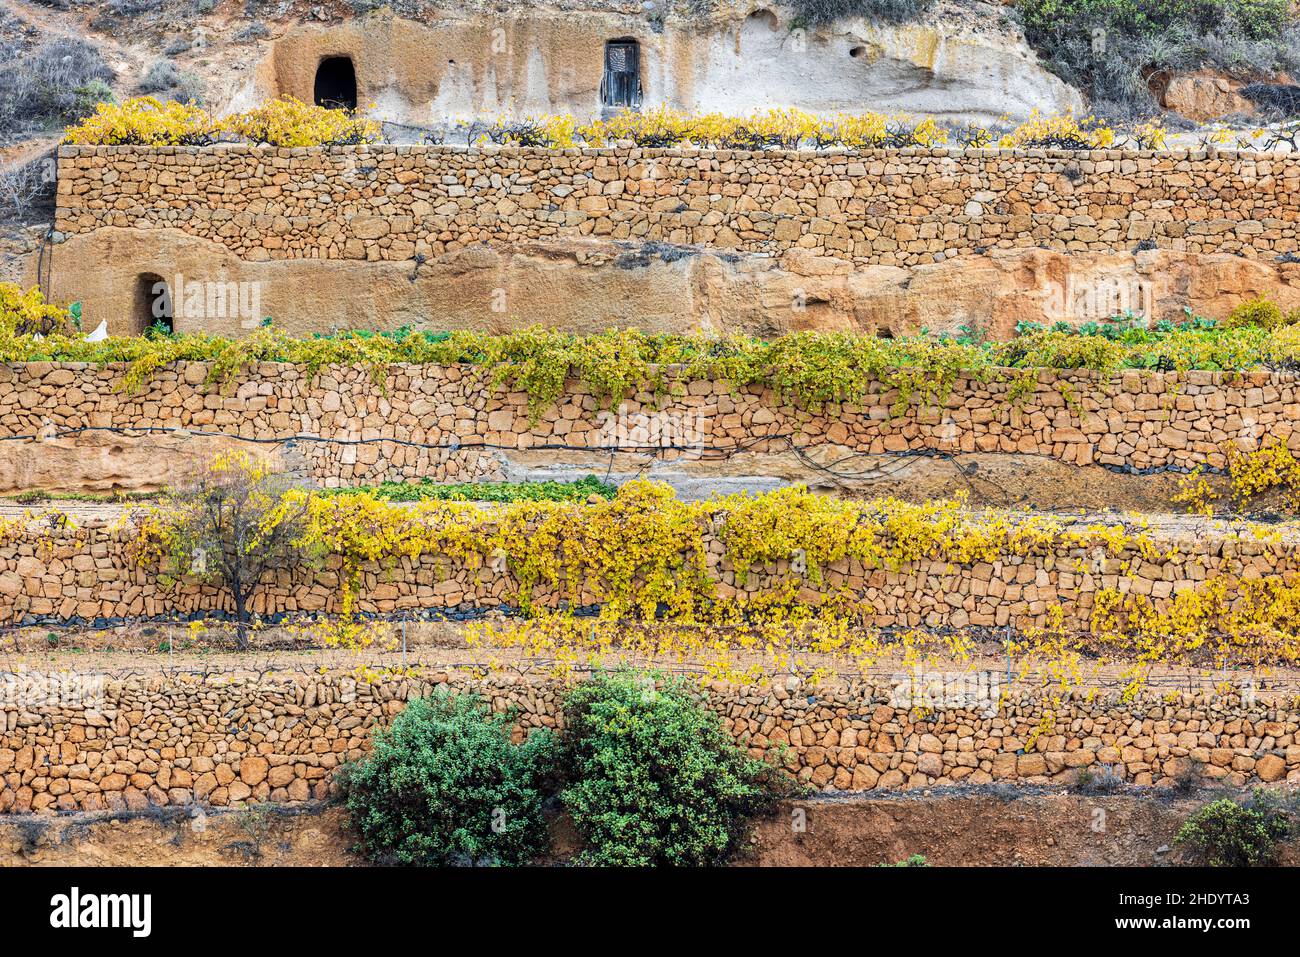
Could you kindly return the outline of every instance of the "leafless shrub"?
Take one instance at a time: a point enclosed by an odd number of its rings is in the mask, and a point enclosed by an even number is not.
[[[95,46],[77,39],[59,38],[47,42],[29,53],[0,66],[7,79],[0,86],[0,136],[11,137],[27,130],[72,122],[92,111],[96,103],[112,96],[108,83],[115,77]]]
[[[161,95],[167,98],[183,102],[203,103],[205,91],[201,80],[193,74],[180,70],[171,60],[162,60],[155,63],[141,80],[140,91],[147,94]]]
[[[9,220],[23,221],[35,210],[53,206],[55,178],[53,174],[54,156],[48,155],[29,163],[0,170],[0,221]]]
[[[1078,770],[1075,781],[1075,789],[1081,793],[1090,794],[1102,794],[1114,792],[1123,786],[1124,778],[1112,766],[1103,764],[1092,767],[1083,767]]]

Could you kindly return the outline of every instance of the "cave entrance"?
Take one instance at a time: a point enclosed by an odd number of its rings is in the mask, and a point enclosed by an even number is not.
[[[333,109],[355,110],[357,106],[357,86],[355,69],[352,59],[346,56],[326,57],[321,61],[316,72],[314,88],[314,100],[317,105]]]
[[[169,334],[174,333],[174,313],[172,296],[169,286],[161,276],[151,273],[141,273],[137,279],[133,310],[133,331],[137,334],[143,334],[152,327],[157,327]]]
[[[642,98],[639,43],[630,37],[607,41],[605,49],[604,72],[601,84],[601,98],[602,106],[613,109],[639,109]]]

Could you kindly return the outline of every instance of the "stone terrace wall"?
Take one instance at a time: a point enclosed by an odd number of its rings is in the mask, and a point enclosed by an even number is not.
[[[1033,390],[1013,399],[1012,386],[1022,373],[957,380],[940,408],[933,397],[913,396],[906,411],[893,415],[898,394],[878,383],[861,404],[835,403],[814,414],[783,404],[768,390],[701,381],[688,383],[682,396],[660,398],[641,393],[612,416],[576,383],[531,426],[526,393],[491,389],[480,370],[469,367],[395,366],[377,383],[368,368],[328,367],[313,378],[305,367],[263,362],[226,387],[205,383],[209,366],[187,362],[161,370],[142,391],[128,396],[121,387],[125,366],[37,363],[0,365],[0,436],[89,427],[196,429],[260,439],[286,439],[301,434],[341,440],[393,440],[357,445],[301,441],[296,448],[313,480],[327,486],[423,477],[452,481],[501,478],[503,453],[562,445],[588,449],[682,444],[777,453],[793,444],[854,452],[998,452],[1051,457],[1067,463],[1125,469],[1223,467],[1225,442],[1255,449],[1262,435],[1284,440],[1300,451],[1300,388],[1292,373],[1128,373],[1106,377],[1090,372],[1039,372]],[[429,449],[399,444],[396,440],[440,447]]]
[[[496,709],[519,708],[517,735],[536,726],[558,727],[561,691],[556,685],[499,675],[476,681],[460,673],[360,682],[346,673],[284,676],[138,676],[104,682],[101,700],[64,706],[5,704],[0,712],[0,812],[98,810],[198,803],[223,806],[249,801],[293,801],[326,797],[335,768],[365,753],[373,727],[385,723],[409,701],[443,682],[484,693]],[[999,711],[946,708],[922,714],[891,706],[894,684],[878,679],[828,687],[715,685],[701,692],[707,705],[719,712],[730,732],[757,756],[779,747],[788,767],[816,787],[863,791],[1004,780],[1027,784],[1071,781],[1082,766],[1109,764],[1136,785],[1167,781],[1192,759],[1204,763],[1206,776],[1238,786],[1253,782],[1300,781],[1300,713],[1259,697],[1244,705],[1238,696],[1182,693],[1173,701],[1149,697],[1127,704],[1073,697],[1062,704],[1049,730],[1039,735],[1042,695],[1014,690]]]
[[[448,147],[350,147],[281,149],[256,147],[160,148],[60,147],[56,230],[69,235],[108,226],[178,230],[221,243],[246,260],[297,259],[412,260],[480,243],[507,245],[529,240],[595,237],[672,242],[776,254],[796,248],[860,264],[913,265],[992,248],[1039,247],[1110,252],[1144,242],[1188,252],[1270,257],[1299,250],[1300,157],[1230,152],[911,150],[844,153],[607,149],[603,150],[463,149]]]
[[[1244,528],[1192,521],[1130,534],[1122,547],[1050,545],[1023,556],[1007,554],[991,562],[919,561],[892,570],[867,567],[857,560],[832,563],[823,569],[825,594],[845,589],[871,603],[877,626],[965,628],[971,626],[1047,627],[1052,609],[1063,610],[1061,626],[1070,631],[1087,630],[1098,590],[1114,589],[1152,597],[1157,608],[1163,610],[1176,594],[1217,576],[1252,578],[1300,572],[1300,556],[1294,536],[1259,536]],[[156,568],[141,567],[129,554],[136,533],[130,525],[91,520],[76,528],[51,530],[43,520],[0,545],[0,622],[50,623],[91,621],[102,624],[135,617],[194,616],[233,609],[227,593],[209,584],[161,584]],[[486,558],[476,569],[437,553],[364,566],[357,608],[386,615],[405,610],[486,611],[514,605],[518,587],[511,573],[493,573]],[[324,564],[275,569],[267,575],[252,604],[262,614],[341,611],[341,561],[335,555]],[[705,529],[708,568],[722,595],[760,592],[788,579],[788,561],[737,576],[724,555],[724,545]],[[560,596],[544,582],[533,589],[535,604],[554,607]],[[1160,554],[1143,556],[1142,537]],[[596,604],[597,596],[584,593],[580,604]]]

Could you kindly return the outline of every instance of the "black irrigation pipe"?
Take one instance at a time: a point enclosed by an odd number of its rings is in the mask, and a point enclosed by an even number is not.
[[[287,685],[294,675],[320,677],[320,663],[285,662],[275,663],[264,662],[240,666],[218,665],[214,662],[203,667],[166,665],[160,663],[157,667],[95,670],[94,677],[120,682],[133,678],[176,677],[197,677],[205,680],[212,677],[238,675],[256,676],[257,681],[262,682],[282,676],[281,686]],[[413,670],[432,669],[441,672],[463,670],[523,676],[545,674],[550,667],[561,662],[550,658],[531,658],[525,668],[493,662],[467,661],[443,662],[415,658],[402,667]],[[1193,675],[1150,675],[1144,682],[1145,688],[1175,691],[1195,691],[1188,681]],[[908,675],[906,670],[871,668],[833,673],[840,680],[891,678]],[[1023,690],[1033,690],[1035,684],[1051,688],[1050,676],[1040,670],[1014,675],[1012,684],[1021,686]],[[653,669],[676,675],[704,675],[708,673],[704,667],[675,662],[670,664],[655,664]],[[1130,684],[1122,678],[1100,675],[1091,680],[1087,690],[1120,691]],[[1264,681],[1255,691],[1261,694],[1274,694],[1300,687],[1295,679]],[[351,657],[346,664],[359,663],[387,667],[392,663],[381,656],[370,658]],[[579,674],[594,674],[604,670],[601,665],[563,663]],[[870,696],[863,696],[858,699],[863,704],[888,704],[893,699],[882,691]],[[810,704],[836,696],[818,693],[820,688],[807,689],[804,696]],[[10,675],[20,678],[40,671],[6,672],[0,669],[0,676]],[[804,678],[813,675],[813,669],[806,668],[790,671]],[[1072,689],[1071,695],[1082,693],[1082,689]],[[925,697],[923,685],[917,696]],[[416,674],[411,677],[424,679],[424,675]]]
[[[78,617],[29,616],[19,621],[0,625],[0,635],[39,629],[98,632],[130,627],[181,627],[197,622],[234,626],[234,613],[219,608],[180,614],[149,616],[84,618]],[[416,608],[386,613],[355,611],[354,616],[363,621],[396,624],[441,623],[460,624],[482,621],[495,616],[505,619],[528,619],[519,606],[500,604],[489,606],[465,606],[454,608]],[[1007,626],[973,626],[966,628],[947,626],[914,627],[902,625],[883,625],[868,629],[887,641],[920,631],[934,639],[963,636],[973,639],[978,646],[997,646],[1001,655],[1008,640],[1024,637],[1032,631]],[[258,628],[306,625],[335,620],[338,616],[327,612],[275,612],[256,617],[249,625]],[[621,617],[614,624],[631,628],[663,627],[712,632],[733,632],[745,626],[735,624],[677,623],[658,618],[648,621]],[[595,619],[603,606],[594,604],[564,607],[577,619]],[[333,650],[323,645],[294,644],[291,648],[241,649],[249,651],[310,650]],[[1096,637],[1088,629],[1063,633],[1074,640]],[[1228,639],[1234,637],[1226,632],[1210,631],[1204,636],[1209,639]],[[1094,649],[1084,648],[1079,651],[1085,660],[1099,660]],[[1222,669],[1210,661],[1188,667]]]
[[[196,612],[149,616],[105,616],[92,618],[28,615],[18,621],[0,625],[0,635],[33,629],[103,631],[134,626],[149,627],[187,626],[196,622],[235,624],[234,613],[223,609],[210,609]],[[523,613],[512,605],[456,609],[426,608],[404,610],[400,613],[354,612],[356,617],[367,621],[404,622],[440,622],[461,623],[482,620],[494,614],[509,618],[523,618]],[[303,613],[275,612],[256,617],[258,626],[270,627],[331,621],[338,616],[326,613]],[[577,617],[593,617],[599,612],[597,607],[575,609]]]
[[[596,446],[551,442],[527,446],[523,451],[566,451],[611,454],[659,454],[672,451],[693,453],[710,460],[727,459],[762,443],[783,442],[810,468],[833,475],[835,466],[856,458],[888,457],[907,458],[937,458],[955,462],[958,456],[972,453],[956,453],[932,449],[853,453],[827,465],[816,463],[806,454],[819,446],[796,444],[796,433],[779,433],[766,436],[751,436],[732,445],[673,444]],[[426,450],[455,452],[469,450],[520,451],[519,445],[475,441],[471,442],[427,443],[393,437],[383,437],[352,439],[320,436],[300,433],[282,437],[245,436],[226,432],[180,427],[156,427],[83,426],[49,433],[0,436],[0,441],[33,441],[92,432],[106,432],[123,435],[134,433],[181,434],[231,439],[247,443],[292,446],[299,442],[353,446],[388,443],[395,445]],[[1100,463],[1100,467],[1115,473],[1142,476],[1167,473],[1188,474],[1195,469],[1176,465],[1154,466],[1140,469],[1134,466]],[[851,479],[878,474],[889,477],[904,466],[888,469],[882,467],[840,476]],[[1219,467],[1203,467],[1202,473],[1226,474],[1226,469]],[[1078,469],[1083,466],[1054,459]],[[964,469],[957,467],[965,474],[975,474]]]
[[[286,681],[293,675],[320,676],[320,663],[263,661],[242,665],[233,665],[207,660],[202,667],[157,663],[155,667],[96,670],[95,676],[120,681],[135,677],[202,677],[255,674],[260,682],[283,674]],[[504,664],[498,661],[437,661],[418,656],[406,660],[403,667],[408,669],[467,670],[518,675],[544,674],[558,659],[540,657],[527,659],[522,668],[518,663]],[[1149,688],[1181,691],[1194,690],[1192,680],[1202,684],[1213,676],[1205,674],[1205,669],[1195,669],[1201,673],[1148,675],[1143,684]],[[833,672],[840,680],[915,677],[915,668],[903,667],[877,666]],[[1008,684],[1030,690],[1036,685],[1051,687],[1050,674],[1041,670],[1014,673]],[[1272,694],[1300,687],[1300,682],[1293,678],[1262,675],[1256,693]],[[704,675],[708,671],[702,666],[682,662],[654,663],[652,658],[649,667],[677,675]],[[392,650],[372,655],[351,654],[341,664],[359,663],[387,667],[400,652]],[[1092,675],[1088,686],[1108,691],[1120,691],[1130,685],[1122,676]],[[318,646],[289,649],[246,649],[239,652],[246,661],[249,656],[270,655],[283,651],[338,651]],[[565,663],[575,672],[593,675],[609,666]],[[0,668],[0,677],[40,674],[40,670],[6,671]],[[860,699],[867,703],[889,703],[891,697],[879,691],[874,697]],[[805,695],[812,705],[825,696],[812,687]],[[1241,675],[1242,669],[1220,670],[1219,680]],[[810,677],[816,668],[790,668],[790,673]],[[933,672],[921,671],[921,677],[933,676]],[[923,683],[920,694],[927,694]],[[953,672],[939,672],[946,676]]]

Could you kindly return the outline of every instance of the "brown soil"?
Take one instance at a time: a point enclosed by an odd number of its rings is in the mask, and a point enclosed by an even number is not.
[[[1182,863],[1173,839],[1188,814],[1218,794],[1179,795],[1145,787],[1097,797],[1044,789],[939,789],[892,796],[828,797],[785,804],[761,820],[736,863],[743,866],[875,866],[920,854],[935,866],[1046,865],[1069,866],[1157,866]],[[337,806],[298,805],[209,812],[195,816],[181,809],[129,817],[99,814],[0,818],[0,866],[358,866],[365,862],[347,850],[352,840],[345,827],[345,812]],[[567,818],[551,822],[555,855],[544,863],[565,863],[578,844]],[[1283,864],[1300,863],[1295,845],[1284,849]]]
[[[346,850],[350,842],[344,835],[344,813],[339,807],[271,806],[193,815],[182,808],[130,816],[80,814],[56,818],[28,816],[0,820],[0,866],[353,866],[363,862]]]
[[[935,866],[1049,865],[1062,866],[1152,866],[1177,862],[1172,843],[1181,824],[1207,797],[1177,797],[1155,789],[1126,789],[1126,793],[1095,796],[1000,787],[987,787],[973,790],[940,789],[869,798],[828,798],[799,806],[807,808],[805,833],[796,833],[792,827],[794,807],[766,820],[756,830],[748,863],[766,866],[869,866],[900,861],[918,853]]]

